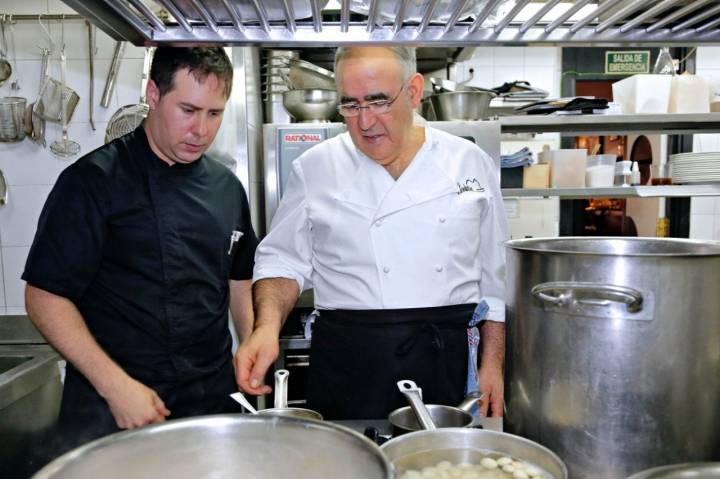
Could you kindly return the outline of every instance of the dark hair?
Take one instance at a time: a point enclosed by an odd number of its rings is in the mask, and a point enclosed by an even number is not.
[[[232,90],[233,68],[229,58],[222,47],[157,47],[154,53],[151,69],[150,77],[157,86],[161,96],[172,90],[174,74],[178,71],[187,68],[199,82],[203,82],[209,75],[215,75],[223,84],[225,94],[228,99]]]

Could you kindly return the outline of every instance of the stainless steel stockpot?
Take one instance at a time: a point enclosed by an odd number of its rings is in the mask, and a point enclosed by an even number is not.
[[[720,251],[720,243],[673,239],[639,238],[558,237],[508,241],[507,246],[507,337],[504,430],[536,441],[556,452],[564,460],[573,479],[622,479],[636,472],[663,464],[713,460],[720,449]]]
[[[376,445],[363,436],[347,428],[330,423],[281,417],[265,417],[254,415],[217,415],[178,420],[114,434],[87,444],[60,457],[35,474],[34,479],[127,479],[156,479],[161,476],[176,479],[214,478],[219,479],[256,478],[291,479],[312,479],[336,477],[347,479],[392,479],[391,465]]]

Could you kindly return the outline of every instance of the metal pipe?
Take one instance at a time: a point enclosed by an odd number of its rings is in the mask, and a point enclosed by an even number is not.
[[[376,0],[370,0],[370,3],[368,15],[368,22],[366,27],[366,31],[371,32],[375,29],[375,19],[377,12],[379,2]]]
[[[671,30],[673,33],[679,30],[681,30],[691,25],[693,25],[708,18],[716,13],[720,12],[720,5],[717,5],[687,20],[679,25],[674,26]]]
[[[230,4],[229,0],[221,0],[223,5],[229,14],[235,27],[240,31],[243,32],[245,29],[242,23],[242,20],[239,14],[236,10],[233,5]]]
[[[208,11],[204,5],[196,0],[188,0],[199,14],[202,18],[204,22],[213,32],[218,33],[218,27],[216,22],[212,16],[212,14]]]
[[[424,15],[418,28],[418,33],[424,32],[429,24],[430,21],[439,1],[440,0],[431,0],[429,6]]]
[[[624,33],[635,27],[635,26],[640,24],[647,19],[652,17],[657,14],[666,10],[679,2],[681,0],[664,0],[664,1],[656,5],[650,9],[640,14],[636,17],[623,25],[620,29],[620,33]]]
[[[499,34],[519,13],[529,2],[529,0],[518,0],[517,2],[510,12],[495,26],[494,30],[496,34]]]
[[[520,33],[524,33],[533,26],[549,12],[553,8],[562,0],[551,0],[545,3],[533,16],[522,25],[520,26],[519,31]]]
[[[349,0],[341,0],[341,32],[348,32],[349,28],[349,19],[350,15]]]
[[[546,26],[544,30],[547,34],[551,32],[561,25],[573,15],[587,4],[589,3],[589,0],[581,0],[577,2],[570,8],[547,26]]]
[[[185,16],[177,7],[172,0],[155,0],[159,3],[164,7],[177,22],[186,32],[191,33],[193,29],[185,17]]]
[[[476,31],[489,16],[495,7],[503,0],[490,0],[480,12],[477,17],[475,21],[471,24],[468,30],[469,33],[472,33]]]
[[[322,16],[321,9],[318,2],[320,0],[310,0],[311,4],[312,11],[312,15],[314,27],[314,31],[318,33],[322,31]]]
[[[251,0],[254,7],[258,15],[258,18],[262,26],[263,30],[268,33],[270,33],[270,28],[268,20],[267,15],[261,1],[259,0]]]
[[[407,6],[409,0],[402,0],[397,14],[395,20],[393,27],[393,33],[395,34],[399,31],[402,26]]]
[[[625,18],[632,13],[646,6],[649,3],[645,0],[646,1],[642,1],[630,2],[629,4],[618,11],[609,18],[598,25],[595,30],[598,33],[600,33],[613,25],[619,21]]]
[[[574,34],[593,20],[598,17],[606,11],[613,7],[617,4],[625,0],[608,0],[599,5],[598,8],[588,15],[574,24],[570,27],[569,31]]]
[[[719,17],[701,26],[696,28],[695,31],[699,33],[714,27],[720,24],[720,17]]]
[[[291,2],[288,0],[283,0],[282,3],[285,16],[287,24],[289,30],[294,33],[297,29],[294,17],[294,11]]]
[[[456,5],[451,16],[448,20],[446,24],[444,29],[444,33],[446,33],[452,29],[457,21],[461,14],[464,10],[468,0],[460,0]]]
[[[647,28],[645,32],[650,33],[671,22],[686,15],[691,12],[710,2],[712,0],[697,0],[676,11],[665,17]]]
[[[136,9],[140,11],[153,26],[157,30],[164,32],[168,29],[163,22],[140,0],[128,0]]]

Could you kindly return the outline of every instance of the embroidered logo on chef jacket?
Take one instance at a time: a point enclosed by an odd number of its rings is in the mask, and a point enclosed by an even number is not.
[[[230,240],[230,246],[227,253],[228,255],[232,255],[232,254],[237,243],[244,234],[241,231],[235,230],[231,233]]]
[[[457,183],[459,189],[457,194],[459,195],[466,192],[484,192],[485,188],[480,184],[478,180],[474,178],[470,179],[469,178],[465,180],[464,184]]]

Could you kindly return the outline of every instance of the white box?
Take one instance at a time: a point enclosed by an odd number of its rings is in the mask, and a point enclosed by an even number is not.
[[[623,113],[628,114],[641,114],[664,113],[668,112],[672,79],[672,75],[638,74],[616,82],[612,85],[614,102],[619,102],[622,106]]]
[[[669,113],[710,113],[710,104],[709,100],[710,94],[708,82],[703,78],[699,76],[686,73],[672,77],[670,98],[669,103]]]

